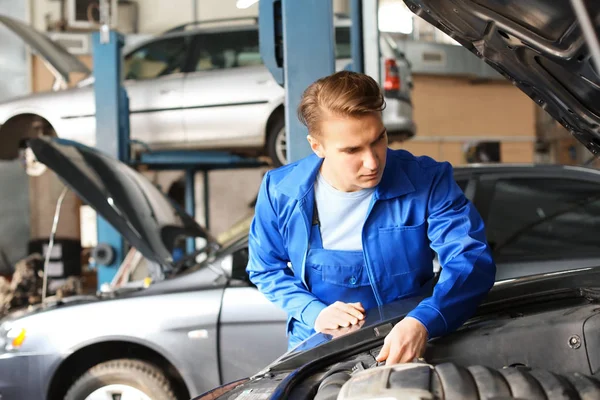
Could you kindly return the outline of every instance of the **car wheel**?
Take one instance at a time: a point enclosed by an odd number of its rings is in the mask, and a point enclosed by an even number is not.
[[[124,400],[176,400],[176,397],[167,378],[158,368],[146,362],[128,359],[120,359],[101,363],[91,368],[72,385],[65,396],[65,400],[105,400],[118,398]]]
[[[279,167],[287,163],[287,141],[286,137],[284,117],[282,115],[277,117],[270,128],[267,141],[267,154],[271,159],[274,167]]]

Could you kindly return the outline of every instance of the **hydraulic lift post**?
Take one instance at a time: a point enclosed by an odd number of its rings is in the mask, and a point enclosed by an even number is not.
[[[127,93],[122,85],[122,73],[121,50],[124,44],[124,39],[119,33],[109,28],[108,23],[109,17],[105,11],[101,12],[103,23],[100,31],[92,33],[93,47],[93,62],[94,86],[96,113],[96,147],[101,151],[128,164],[129,152],[129,105]],[[97,217],[97,226],[98,244],[107,244],[113,251],[113,258],[106,263],[97,265],[98,289],[102,284],[111,282],[119,267],[125,255],[125,243],[118,231],[102,218]],[[107,1],[101,1],[101,10],[107,10],[108,5]]]
[[[306,138],[308,131],[298,120],[296,112],[303,92],[314,81],[335,72],[335,43],[333,23],[333,2],[321,0],[259,0],[259,31],[260,53],[265,64],[278,83],[285,88],[285,118],[287,142],[287,162],[293,162],[308,155],[311,151]]]

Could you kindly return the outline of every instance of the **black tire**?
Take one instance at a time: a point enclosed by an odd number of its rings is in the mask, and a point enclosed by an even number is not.
[[[99,364],[91,368],[79,378],[69,389],[64,400],[84,400],[97,389],[110,385],[117,384],[129,386],[141,391],[153,400],[177,400],[170,383],[163,373],[156,367],[146,362],[129,359],[118,359]]]
[[[277,168],[287,163],[287,158],[285,152],[283,155],[278,149],[278,143],[281,134],[285,135],[285,120],[283,114],[278,114],[280,115],[275,116],[273,121],[267,133],[267,142],[266,149],[267,155],[271,160],[273,167]]]

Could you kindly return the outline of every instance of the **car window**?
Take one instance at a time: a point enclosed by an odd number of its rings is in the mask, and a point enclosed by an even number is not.
[[[240,31],[205,33],[199,34],[195,37],[198,37],[200,49],[195,69],[197,71],[205,71],[221,69],[260,65],[262,64],[259,48],[258,34],[258,30],[242,30]]]
[[[261,65],[263,64],[259,48],[259,44],[258,31],[254,29],[249,30],[245,30],[226,32],[203,33],[195,36],[199,39],[200,47],[199,53],[195,68],[196,71],[207,71],[240,67]],[[350,27],[339,27],[335,29],[336,41],[336,58],[351,58],[350,31]]]
[[[337,27],[335,30],[335,42],[336,40],[335,53],[336,59],[343,59],[352,57],[351,50],[351,40],[350,27]]]
[[[458,185],[463,192],[465,191],[469,181],[468,179],[460,179],[456,180],[457,185]]]
[[[600,248],[596,234],[600,226],[600,185],[592,182],[548,178],[530,179],[500,179],[495,184],[486,227],[488,240],[493,250],[495,262],[510,262],[548,260],[558,260],[593,257],[600,257]]]
[[[125,78],[134,80],[151,79],[170,74],[181,72],[187,54],[189,38],[183,37],[173,37],[155,41],[139,48],[126,56],[124,60],[124,68]]]
[[[249,282],[249,278],[247,274],[246,269],[249,259],[249,255],[247,246],[245,246],[233,252],[232,257],[232,278],[240,280]]]

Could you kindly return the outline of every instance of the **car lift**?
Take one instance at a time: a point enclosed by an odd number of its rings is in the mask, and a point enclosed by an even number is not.
[[[285,87],[285,114],[288,160],[293,162],[309,154],[310,150],[306,140],[307,130],[298,120],[295,113],[304,89],[314,81],[335,71],[335,49],[332,1],[314,0],[259,0],[259,30],[260,52],[265,64],[278,83]],[[100,0],[101,29],[92,35],[95,85],[96,123],[96,146],[99,150],[128,164],[136,166],[144,165],[151,169],[174,169],[186,171],[186,211],[195,216],[194,180],[196,171],[204,171],[204,186],[205,218],[208,225],[208,174],[209,170],[258,167],[267,165],[256,159],[241,157],[224,152],[204,151],[161,151],[142,153],[137,160],[130,160],[130,147],[129,106],[127,94],[122,84],[122,57],[123,37],[107,25],[109,18],[108,0]],[[377,12],[378,0],[350,0],[352,25],[351,31],[352,61],[350,69],[369,74],[379,81],[379,44],[377,24]],[[98,286],[111,282],[125,256],[126,250],[124,241],[119,233],[102,218],[98,216],[98,243],[106,244],[113,248],[115,256],[110,263],[97,266]],[[187,252],[193,251],[194,242],[187,242]]]

